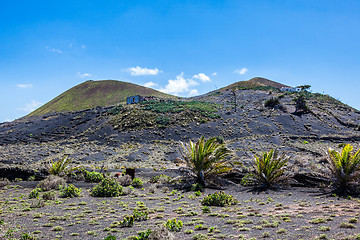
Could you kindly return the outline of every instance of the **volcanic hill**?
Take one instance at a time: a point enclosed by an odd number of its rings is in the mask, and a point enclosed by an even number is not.
[[[12,122],[0,124],[0,157],[2,165],[37,168],[43,167],[46,162],[67,152],[77,164],[106,165],[113,168],[122,166],[151,167],[176,166],[176,159],[179,155],[178,151],[179,141],[195,140],[202,136],[209,137],[217,136],[224,139],[225,143],[234,151],[234,157],[241,159],[245,163],[252,160],[253,155],[269,149],[275,148],[292,156],[292,163],[302,169],[309,165],[316,168],[326,155],[328,147],[336,148],[339,144],[351,142],[357,149],[360,138],[360,112],[327,95],[308,92],[283,92],[278,89],[285,85],[261,78],[255,78],[248,81],[236,83],[213,92],[192,98],[181,99],[133,84],[111,81],[88,81],[65,92],[26,117]],[[127,96],[136,94],[157,96],[168,100],[144,102],[130,105],[122,104]],[[307,107],[306,111],[299,110],[296,102],[300,97]]]
[[[93,108],[98,106],[103,107],[114,105],[124,102],[128,96],[136,95],[149,96],[153,96],[163,98],[177,98],[175,97],[158,91],[153,89],[126,82],[111,80],[93,81],[89,80],[74,87],[66,91],[44,105],[29,114],[28,116],[36,116],[54,112],[60,112],[79,111]]]

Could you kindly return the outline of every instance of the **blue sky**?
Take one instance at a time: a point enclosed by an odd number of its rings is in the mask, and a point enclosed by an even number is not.
[[[257,76],[263,77],[292,86],[307,84],[312,85],[312,91],[328,94],[360,110],[358,94],[360,87],[360,1],[356,0],[337,1],[333,0],[274,0],[174,1],[118,1],[81,1],[35,1],[16,0],[12,1],[0,0],[0,122],[16,119],[25,115],[70,88],[89,79],[97,80],[110,79],[125,81],[147,86],[181,96],[188,96],[205,93],[241,80],[247,80]]]

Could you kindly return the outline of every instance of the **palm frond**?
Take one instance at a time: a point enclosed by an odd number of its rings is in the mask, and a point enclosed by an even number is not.
[[[195,143],[190,140],[188,144],[181,143],[179,151],[183,161],[188,169],[193,172],[194,176],[196,176],[199,181],[203,181],[214,176],[219,176],[227,172],[231,171],[231,166],[226,159],[230,154],[230,150],[226,146],[225,144],[221,144],[217,142],[216,138],[211,138],[206,141],[203,136]]]

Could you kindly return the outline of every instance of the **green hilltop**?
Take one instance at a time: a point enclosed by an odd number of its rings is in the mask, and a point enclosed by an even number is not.
[[[47,113],[56,112],[79,111],[96,107],[101,105],[101,107],[114,105],[125,102],[127,97],[135,95],[152,96],[163,98],[177,98],[177,97],[163,93],[153,89],[130,83],[113,80],[106,80],[94,81],[90,80],[73,87],[66,91],[44,105],[29,114],[28,116],[35,116],[42,115]]]
[[[289,87],[289,86],[282,84],[276,82],[268,79],[259,77],[256,77],[246,81],[242,81],[236,82],[232,84],[221,89],[220,90],[232,89],[237,88],[247,88],[266,87],[271,87],[280,89],[283,87]]]

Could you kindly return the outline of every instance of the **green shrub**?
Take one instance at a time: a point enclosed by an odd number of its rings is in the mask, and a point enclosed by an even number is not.
[[[85,170],[83,170],[84,176],[86,182],[96,183],[101,182],[104,178],[103,174],[99,172],[93,171],[92,172]]]
[[[29,194],[28,198],[31,198],[29,199],[33,198],[37,198],[39,196],[39,192],[41,192],[41,189],[40,188],[36,188],[32,190]]]
[[[35,240],[38,239],[34,236],[28,233],[22,233],[22,234],[19,239],[20,240]]]
[[[135,209],[134,211],[133,209],[133,216],[135,221],[144,221],[150,218],[148,216],[148,212],[147,210],[139,211]]]
[[[108,236],[103,239],[104,240],[116,240],[116,237],[111,235]]]
[[[151,178],[150,178],[149,182],[152,183],[168,183],[171,179],[172,178],[168,176],[163,174],[161,174],[156,176],[155,176]]]
[[[205,213],[211,213],[211,208],[210,207],[205,205],[205,206],[202,207],[202,212]]]
[[[143,181],[139,178],[134,178],[132,181],[131,185],[136,188],[141,188],[143,185]]]
[[[172,219],[170,219],[166,222],[165,227],[170,231],[174,231],[178,232],[181,231],[181,230],[183,226],[183,222],[180,220],[176,220],[176,218]]]
[[[343,147],[341,154],[333,149],[329,149],[329,158],[328,156],[329,167],[334,185],[336,191],[340,194],[345,194],[352,191],[350,189],[350,184],[359,180],[360,174],[360,149],[354,155],[352,152],[354,146],[348,144]]]
[[[225,159],[230,155],[230,150],[223,144],[218,143],[215,137],[211,138],[206,141],[204,137],[203,135],[195,144],[190,139],[189,144],[186,145],[182,143],[182,148],[180,149],[180,153],[182,157],[182,161],[186,163],[186,169],[188,170],[192,177],[196,179],[196,182],[204,186],[206,180],[225,174],[232,170],[229,161]]]
[[[278,152],[274,150],[270,150],[269,152],[264,152],[261,158],[260,158],[255,155],[254,163],[255,165],[255,170],[253,175],[257,183],[261,185],[262,188],[270,188],[274,184],[287,177],[284,174],[285,168],[289,160],[289,157],[285,157],[285,154],[278,156]]]
[[[221,192],[216,192],[212,194],[210,194],[203,199],[201,203],[203,204],[201,205],[212,206],[220,206],[222,207],[228,205],[233,205],[237,203],[237,201],[233,196],[220,191]]]
[[[123,194],[123,189],[121,185],[114,179],[106,178],[104,178],[100,183],[91,190],[90,195],[94,197],[116,197]]]
[[[271,99],[267,99],[264,104],[265,107],[270,108],[275,108],[278,104],[279,106],[280,102],[278,98],[269,98]]]
[[[302,112],[303,113],[307,113],[311,112],[309,107],[307,106],[306,101],[306,100],[303,94],[300,95],[293,99],[294,100],[296,109],[295,112],[296,113]]]
[[[145,230],[147,231],[139,231],[137,234],[139,235],[130,237],[130,240],[145,240],[149,239],[149,237],[152,232],[152,230],[150,229]]]
[[[81,190],[74,186],[75,185],[70,184],[69,185],[61,190],[60,197],[64,198],[71,197],[69,198],[73,197],[77,197],[81,195],[80,194]]]
[[[55,192],[51,191],[47,192],[44,192],[42,196],[43,199],[46,200],[54,200],[56,199],[56,195]]]
[[[131,215],[126,215],[120,223],[120,226],[123,227],[132,227],[134,224],[134,220],[135,220],[133,215],[129,216]]]

